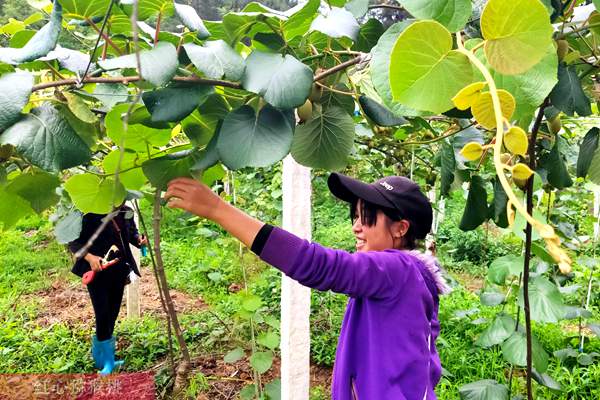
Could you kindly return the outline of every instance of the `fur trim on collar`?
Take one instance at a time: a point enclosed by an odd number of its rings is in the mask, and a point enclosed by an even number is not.
[[[451,289],[443,275],[445,273],[441,267],[437,258],[431,255],[425,254],[417,250],[406,250],[405,252],[415,257],[424,264],[426,268],[430,273],[436,285],[439,294],[442,295],[450,293],[452,289]]]

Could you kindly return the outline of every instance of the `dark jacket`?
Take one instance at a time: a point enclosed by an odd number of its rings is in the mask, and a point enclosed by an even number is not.
[[[139,248],[139,234],[133,219],[133,212],[130,207],[122,206],[118,215],[103,230],[91,246],[87,252],[103,258],[112,245],[116,245],[119,250],[117,257],[139,276],[141,276],[137,265],[132,254],[129,243]],[[105,214],[98,214],[88,213],[83,216],[82,229],[78,239],[69,243],[69,248],[71,252],[75,253],[84,246],[101,224]],[[75,261],[71,271],[75,274],[81,277],[86,272],[92,270],[89,264],[83,257]]]

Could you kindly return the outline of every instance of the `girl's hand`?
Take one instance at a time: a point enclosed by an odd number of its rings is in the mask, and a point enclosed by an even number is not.
[[[192,213],[198,216],[214,220],[218,208],[225,202],[207,186],[200,182],[190,178],[177,178],[169,182],[167,190],[164,197],[168,202],[169,208],[179,208]]]
[[[93,254],[89,253],[88,252],[84,258],[89,264],[92,271],[94,271],[98,272],[102,270],[101,265],[102,267],[102,258]]]

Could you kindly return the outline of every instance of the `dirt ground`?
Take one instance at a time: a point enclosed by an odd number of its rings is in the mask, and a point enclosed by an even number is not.
[[[50,288],[29,295],[23,296],[24,300],[40,301],[40,312],[37,316],[36,321],[40,326],[48,326],[61,322],[69,325],[84,324],[92,324],[94,319],[91,303],[85,286],[78,282],[74,283],[63,280],[56,280]],[[142,277],[140,281],[140,299],[141,315],[159,315],[163,312],[155,279],[150,269],[146,268],[142,272]],[[200,297],[193,296],[171,289],[171,294],[176,310],[180,313],[201,309],[207,307]],[[126,315],[126,302],[124,297],[120,316]]]

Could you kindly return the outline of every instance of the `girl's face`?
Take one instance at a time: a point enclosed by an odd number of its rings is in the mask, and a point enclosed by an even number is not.
[[[376,223],[370,226],[361,224],[361,209],[360,205],[361,199],[356,209],[356,217],[353,223],[352,229],[356,239],[356,249],[358,252],[369,251],[379,251],[401,247],[402,237],[408,229],[408,221],[404,220],[396,222],[392,222],[381,210],[377,211]]]

